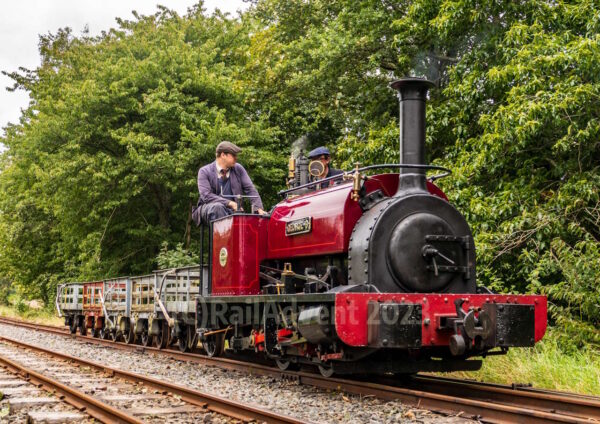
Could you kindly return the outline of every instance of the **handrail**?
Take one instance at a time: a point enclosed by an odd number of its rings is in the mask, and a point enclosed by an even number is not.
[[[433,165],[411,164],[379,164],[375,165],[371,165],[349,171],[345,171],[341,174],[314,181],[289,189],[279,191],[277,194],[281,196],[303,188],[306,188],[326,182],[344,178],[357,172],[362,172],[374,169],[394,168],[425,169],[441,170],[445,173],[431,177],[432,181],[449,175],[453,172],[449,169],[441,166]]]
[[[170,317],[165,307],[160,298],[160,296],[162,293],[163,286],[167,276],[175,272],[176,272],[177,268],[173,268],[163,274],[158,293],[154,290],[155,303],[157,302],[167,321],[171,328],[174,324],[174,319]]]
[[[107,311],[105,303],[104,298],[108,293],[109,291],[104,286],[103,294],[100,298],[101,303],[103,312],[106,320],[110,323],[111,327],[111,328],[115,326],[114,322],[111,320]],[[106,286],[106,281],[102,283]]]
[[[62,288],[66,286],[66,284],[59,284],[57,287],[57,295],[55,299],[55,304],[58,314],[58,315],[61,319],[63,317],[59,304],[59,298],[62,298]]]

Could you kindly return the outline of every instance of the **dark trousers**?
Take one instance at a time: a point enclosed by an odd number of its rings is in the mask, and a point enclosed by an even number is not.
[[[232,214],[233,211],[220,203],[214,202],[201,205],[194,209],[192,213],[192,218],[198,227],[201,223],[208,225],[210,222],[228,215]]]

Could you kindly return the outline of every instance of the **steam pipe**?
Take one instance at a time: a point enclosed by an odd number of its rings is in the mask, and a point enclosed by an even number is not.
[[[426,103],[427,91],[435,85],[426,79],[416,78],[403,78],[392,83],[391,87],[398,91],[399,103],[399,133],[400,155],[400,164],[406,164],[425,165],[425,145]],[[426,182],[426,170],[422,168],[401,168],[398,189],[395,196],[403,195],[412,191],[427,191]]]

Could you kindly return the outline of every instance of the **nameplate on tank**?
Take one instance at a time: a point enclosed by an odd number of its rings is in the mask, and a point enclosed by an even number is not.
[[[299,219],[293,221],[287,222],[285,228],[285,232],[286,236],[292,236],[311,232],[312,228],[312,217],[307,217]]]

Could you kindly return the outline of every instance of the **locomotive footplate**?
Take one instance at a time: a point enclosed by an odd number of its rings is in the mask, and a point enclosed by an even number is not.
[[[546,330],[547,322],[547,301],[544,296],[532,295],[412,293],[337,293],[335,299],[335,331],[340,340],[346,345],[381,348],[400,347],[410,349],[418,348],[422,349],[453,346],[459,337],[463,338],[465,350],[460,349],[456,350],[456,355],[471,354],[488,350],[494,347],[520,347],[531,346],[542,338]],[[392,324],[394,315],[400,317],[400,323]],[[460,348],[463,343],[459,343],[456,347]]]
[[[369,302],[368,307],[368,345],[371,347],[394,348],[420,348],[422,341],[422,306],[419,304],[409,304],[389,303]]]

